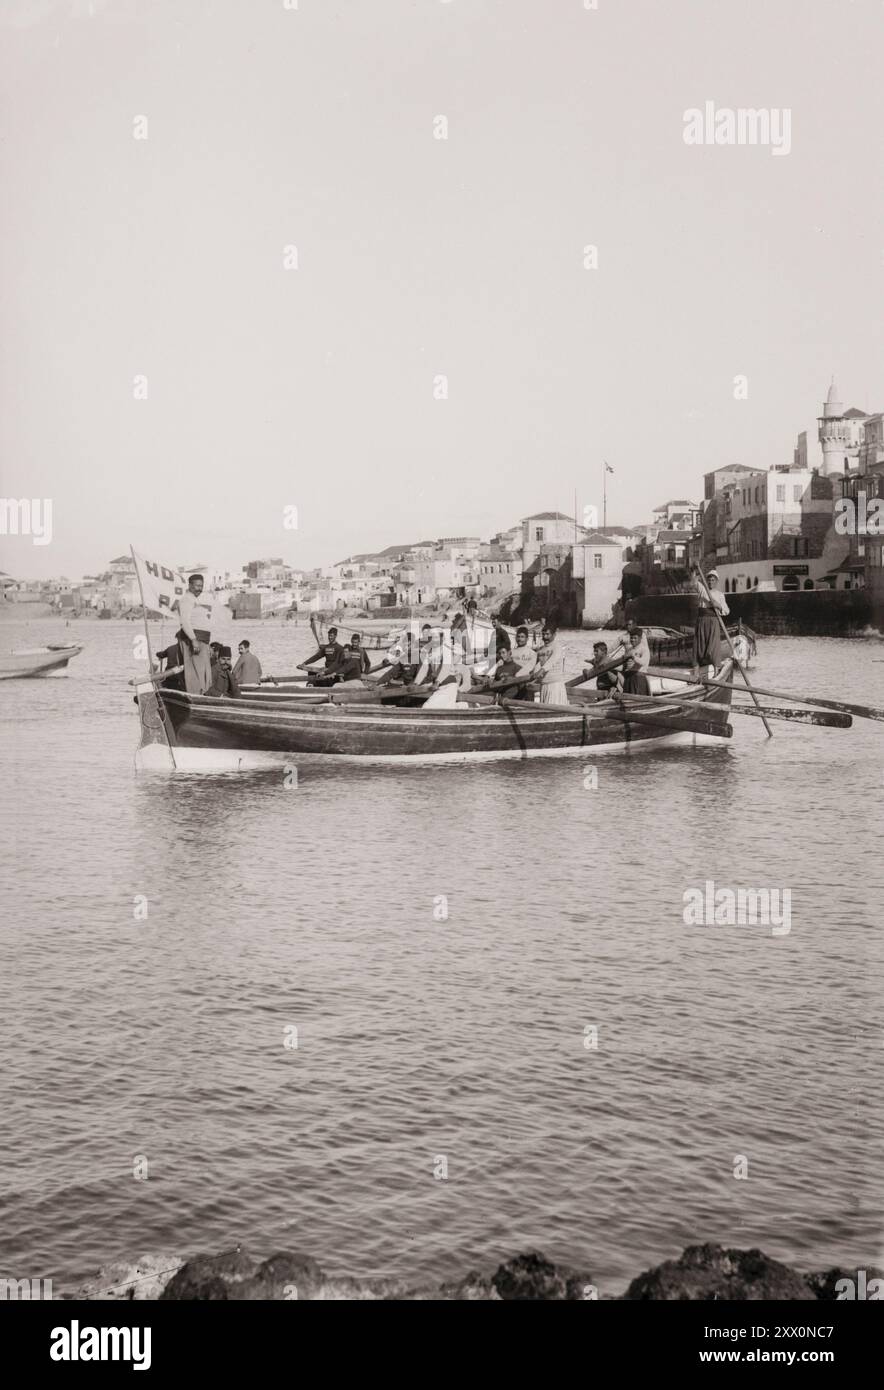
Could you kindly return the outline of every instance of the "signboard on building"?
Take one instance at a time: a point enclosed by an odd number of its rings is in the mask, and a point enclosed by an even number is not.
[[[773,576],[796,575],[801,575],[806,576],[810,573],[808,564],[773,564]]]

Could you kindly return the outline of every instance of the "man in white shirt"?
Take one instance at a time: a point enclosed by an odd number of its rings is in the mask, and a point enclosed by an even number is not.
[[[713,676],[721,663],[724,652],[721,631],[723,620],[729,612],[725,597],[719,587],[719,577],[717,571],[711,569],[705,583],[697,571],[694,582],[699,601],[695,628],[693,666],[692,675],[694,680]]]
[[[178,609],[181,626],[177,636],[180,644],[184,669],[185,690],[192,694],[204,694],[212,683],[211,656],[209,645],[211,613],[211,605],[202,601],[201,596],[205,584],[202,574],[194,574],[189,577],[187,592],[178,600]]]

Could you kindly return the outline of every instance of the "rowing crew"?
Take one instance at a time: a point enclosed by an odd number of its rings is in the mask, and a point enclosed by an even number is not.
[[[500,699],[533,700],[538,687],[541,704],[565,704],[569,701],[564,674],[565,657],[555,629],[547,622],[542,629],[540,646],[530,646],[530,629],[522,624],[516,631],[515,646],[502,625],[496,631],[496,651],[483,675],[477,675],[465,644],[457,640],[458,629],[454,624],[451,633],[424,624],[419,636],[405,635],[395,659],[386,658],[374,669],[357,633],[345,645],[338,642],[338,628],[329,628],[328,639],[298,667],[308,673],[308,684],[317,687],[344,685],[364,689],[368,676],[372,687],[391,685],[437,689],[452,684],[455,693],[470,691],[493,694]],[[650,661],[649,645],[643,630],[632,623],[612,654],[601,640],[594,645],[593,663],[573,685],[595,678],[598,690],[604,697],[618,693],[650,695],[650,687],[645,673]]]
[[[599,641],[593,644],[593,665],[583,669],[583,680],[588,681],[595,677],[597,689],[606,696],[621,693],[637,695],[649,695],[651,691],[646,672],[650,662],[650,650],[647,637],[643,629],[630,620],[627,624],[627,630],[611,654],[605,641]]]

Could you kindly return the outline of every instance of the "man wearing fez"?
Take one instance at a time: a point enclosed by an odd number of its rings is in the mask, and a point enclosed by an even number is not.
[[[205,694],[212,680],[209,640],[210,636],[211,605],[202,601],[204,582],[203,576],[197,573],[189,576],[187,592],[178,600],[178,609],[181,626],[177,634],[183,661],[185,690],[192,694]]]

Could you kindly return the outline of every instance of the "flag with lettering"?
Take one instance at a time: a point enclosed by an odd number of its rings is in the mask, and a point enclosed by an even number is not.
[[[188,575],[177,569],[172,568],[138,553],[133,548],[132,553],[145,607],[148,611],[157,612],[166,615],[176,611],[178,599],[184,594],[188,586]],[[213,595],[205,591],[200,600],[207,608],[211,606]]]

